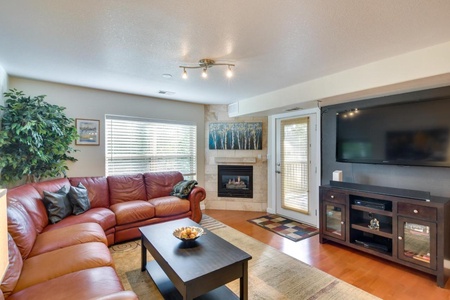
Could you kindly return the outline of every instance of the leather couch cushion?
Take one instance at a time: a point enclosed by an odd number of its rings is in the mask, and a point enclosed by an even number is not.
[[[74,245],[92,242],[100,242],[108,245],[106,237],[104,232],[100,225],[96,223],[81,223],[45,232],[37,236],[37,238],[33,248],[29,255],[31,257],[47,252]]]
[[[129,201],[138,200],[147,200],[145,186],[143,176],[142,174],[135,174],[133,175],[124,175],[108,176],[107,180],[108,180],[110,195],[110,204],[112,205],[118,203]]]
[[[8,231],[11,235],[15,242],[21,254],[23,259],[26,259],[31,251],[36,240],[37,234],[34,224],[21,202],[14,200],[9,200],[7,207]]]
[[[88,197],[90,201],[91,208],[102,207],[107,208],[110,206],[109,201],[109,191],[107,179],[106,177],[74,177],[69,179],[71,186],[77,186],[80,182],[85,186],[88,191]]]
[[[114,269],[110,267],[97,267],[66,274],[61,276],[44,282],[39,283],[28,288],[20,291],[10,296],[7,300],[36,299],[95,299],[123,291],[122,285]],[[130,298],[135,293],[130,293]]]
[[[98,224],[102,227],[105,232],[112,228],[116,225],[116,219],[114,213],[110,209],[104,208],[91,208],[91,209],[82,214],[77,216],[73,215],[67,217],[59,222],[55,224],[49,224],[44,230],[44,232],[76,224],[93,222]]]
[[[91,243],[80,244],[67,247],[38,255],[24,260],[22,272],[15,288],[14,293],[36,284],[74,272],[87,269],[106,266],[110,266],[114,267],[113,261],[109,250],[105,244],[98,242],[89,242]],[[80,290],[84,287],[79,286]],[[103,288],[99,286],[98,288]]]
[[[130,201],[114,204],[109,208],[115,213],[117,225],[139,222],[138,221],[149,219],[155,217],[155,207],[151,204],[146,201],[138,200],[134,201]]]
[[[40,233],[48,224],[48,218],[46,210],[44,205],[41,200],[42,198],[38,191],[31,184],[27,184],[21,186],[10,189],[8,189],[7,196],[8,199],[16,200],[21,202],[29,214],[35,226],[37,232]]]
[[[55,192],[59,190],[64,186],[66,189],[66,191],[68,191],[70,187],[70,183],[68,179],[66,178],[56,178],[58,179],[53,179],[45,181],[38,182],[32,184],[34,188],[38,191],[42,199],[44,195],[43,193],[44,191]]]
[[[121,292],[120,292],[97,298],[95,299],[98,300],[137,300],[139,299],[135,293],[131,291],[123,291]]]
[[[149,200],[149,202],[155,206],[155,217],[163,217],[175,215],[185,213],[190,211],[190,203],[188,200],[184,200],[174,196],[169,196],[165,197],[161,197]]]
[[[8,239],[8,248],[9,264],[0,286],[1,291],[4,296],[8,297],[10,293],[14,290],[20,276],[23,264],[22,256],[13,239],[9,233],[7,237]]]
[[[57,223],[66,217],[72,214],[72,209],[73,211],[72,205],[69,199],[67,194],[68,190],[64,185],[59,190],[55,192],[43,191],[44,196],[43,201],[46,208],[50,224],[54,224]]]
[[[176,184],[184,179],[182,174],[177,171],[167,171],[165,172],[150,172],[144,173],[144,177],[145,185],[147,193],[147,200],[160,197],[169,196],[173,188]]]

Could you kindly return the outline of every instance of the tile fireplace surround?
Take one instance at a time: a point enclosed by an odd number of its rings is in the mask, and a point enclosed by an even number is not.
[[[208,149],[208,142],[205,143],[205,182],[206,198],[204,202],[206,209],[213,209],[240,210],[266,212],[267,206],[267,125],[267,117],[250,117],[228,118],[227,105],[209,105],[205,107],[205,129],[209,128],[209,122],[263,122],[263,145],[262,150],[212,150]],[[253,198],[218,197],[218,165],[234,165],[253,166]],[[205,140],[208,141],[208,129],[205,133]]]

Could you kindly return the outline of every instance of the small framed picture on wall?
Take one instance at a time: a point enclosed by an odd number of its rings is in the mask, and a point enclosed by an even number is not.
[[[79,135],[75,143],[77,145],[89,145],[96,146],[100,145],[100,120],[86,119],[80,119],[76,118],[76,128]]]

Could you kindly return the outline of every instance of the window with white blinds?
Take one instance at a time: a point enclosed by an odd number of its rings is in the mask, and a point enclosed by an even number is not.
[[[113,175],[159,171],[167,171],[174,170],[179,171],[184,175],[185,179],[195,179],[196,175],[196,138],[197,126],[194,124],[178,123],[174,121],[167,121],[111,115],[106,115],[105,123],[106,127],[106,176]]]

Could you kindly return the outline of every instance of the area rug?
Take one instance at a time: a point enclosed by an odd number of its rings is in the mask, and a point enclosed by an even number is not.
[[[380,299],[368,293],[304,263],[219,222],[220,227],[211,231],[221,237],[250,254],[252,258],[249,262],[249,299],[267,300],[308,299]],[[117,270],[125,289],[134,291],[141,300],[150,299],[163,299],[147,272],[140,272],[140,240],[114,246],[110,248]],[[226,284],[235,294],[239,295],[239,279]],[[148,261],[154,259],[147,253]]]
[[[272,232],[296,242],[301,240],[315,235],[319,233],[319,229],[312,226],[288,219],[287,218],[272,214],[268,214],[248,221],[257,225]]]

